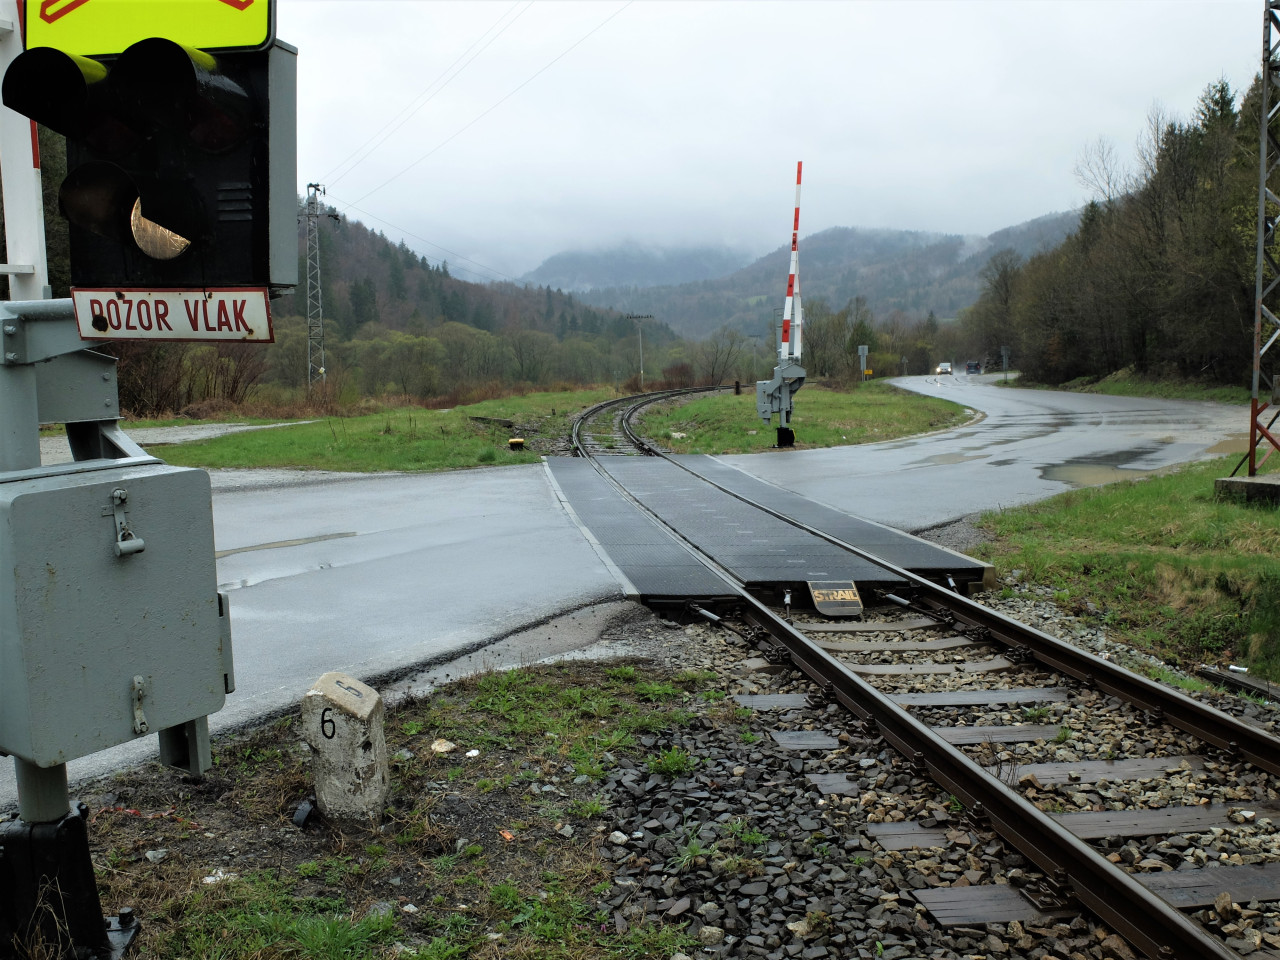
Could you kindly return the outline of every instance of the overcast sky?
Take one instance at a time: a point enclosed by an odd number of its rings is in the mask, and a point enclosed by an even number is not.
[[[651,245],[728,244],[758,255],[789,241],[796,160],[804,160],[801,236],[837,225],[983,234],[1088,200],[1073,171],[1085,147],[1105,137],[1128,162],[1153,106],[1186,118],[1206,84],[1223,77],[1241,91],[1260,67],[1263,0],[1132,0],[889,2],[702,2],[643,0],[436,2],[417,0],[279,0],[278,36],[299,48],[299,192],[311,181],[324,182],[333,206],[470,279],[520,275],[562,249],[595,249],[629,239]]]

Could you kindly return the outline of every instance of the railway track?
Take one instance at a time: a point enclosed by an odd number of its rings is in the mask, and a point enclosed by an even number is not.
[[[917,895],[942,923],[1014,918],[1029,905],[1046,912],[1087,910],[1149,958],[1232,960],[1242,954],[1280,958],[1231,919],[1243,902],[1280,900],[1280,844],[1260,843],[1245,863],[1211,864],[1198,837],[1228,832],[1270,836],[1270,818],[1280,821],[1280,741],[1266,730],[1136,674],[838,540],[803,528],[884,568],[908,586],[876,596],[860,622],[824,620],[814,613],[771,608],[735,583],[736,601],[713,610],[691,604],[692,613],[734,630],[754,643],[770,661],[794,668],[811,686],[808,694],[793,694],[795,707],[838,704],[851,713],[854,734],[879,736],[947,792],[977,828],[991,831],[1033,865],[1009,883],[917,891]],[[583,415],[573,437],[577,454],[595,459],[605,451],[662,455],[636,435],[633,419],[643,406],[689,390],[607,402]],[[949,832],[931,823],[893,819],[868,829],[886,849],[947,844]],[[1110,739],[1085,736],[1105,719]],[[1223,937],[1186,913],[1198,908]],[[841,783],[827,781],[821,787],[840,793]]]
[[[636,434],[630,423],[635,414],[644,407],[660,402],[728,389],[722,386],[701,386],[660,391],[642,395],[618,398],[602,402],[587,409],[574,423],[571,438],[575,456],[593,457],[620,455],[650,455],[658,452]]]

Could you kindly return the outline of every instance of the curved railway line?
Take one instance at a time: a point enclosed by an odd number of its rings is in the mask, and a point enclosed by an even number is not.
[[[793,706],[839,704],[852,714],[851,729],[860,736],[879,736],[963,805],[968,818],[1034,864],[1018,894],[1046,911],[1086,909],[1149,958],[1233,960],[1242,954],[1183,911],[1221,901],[1224,890],[1236,902],[1280,900],[1280,861],[1244,866],[1202,866],[1178,854],[1196,843],[1170,840],[1246,824],[1258,830],[1280,815],[1280,740],[1266,730],[1136,674],[961,595],[949,585],[934,583],[801,523],[795,525],[884,568],[907,587],[878,593],[860,621],[825,621],[813,611],[774,610],[751,594],[709,556],[703,561],[727,579],[734,602],[690,606],[690,612],[742,634],[773,663],[789,665],[810,681],[811,693],[793,696]],[[635,433],[634,415],[648,404],[694,392],[686,390],[612,400],[586,411],[574,429],[575,454],[589,458],[625,452],[665,456]],[[913,823],[880,824],[876,836],[891,849],[947,844],[946,833]],[[1103,715],[1118,717],[1123,733],[1102,753],[1073,738]],[[1008,896],[1011,888],[994,885],[934,895],[932,909],[937,916],[951,894],[972,906]],[[1167,780],[1158,808],[1128,784]],[[1140,871],[1120,848],[1127,837],[1149,848]],[[1278,957],[1253,940],[1253,956]],[[751,504],[791,524],[795,520]]]

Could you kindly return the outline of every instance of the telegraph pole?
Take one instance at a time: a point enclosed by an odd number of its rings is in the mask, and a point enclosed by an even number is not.
[[[318,221],[321,215],[319,198],[325,194],[325,186],[311,182],[308,187],[307,207],[305,216],[307,221],[307,294],[308,348],[308,367],[307,392],[310,397],[313,382],[325,382],[326,375],[324,351],[322,297]],[[339,219],[336,214],[327,214],[334,220]]]
[[[639,346],[639,369],[640,391],[644,392],[643,355],[643,345],[641,321],[654,319],[654,315],[636,315],[628,314],[624,318],[637,321],[637,330]]]

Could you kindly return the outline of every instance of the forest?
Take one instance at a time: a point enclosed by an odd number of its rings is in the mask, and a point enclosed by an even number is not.
[[[976,357],[998,357],[1001,345],[1009,345],[1015,365],[1030,379],[1050,384],[1095,380],[1126,369],[1150,378],[1172,378],[1218,384],[1248,384],[1251,375],[1257,215],[1260,88],[1257,79],[1240,101],[1224,80],[1208,84],[1187,121],[1153,110],[1139,142],[1135,166],[1128,170],[1104,142],[1085,150],[1077,173],[1095,196],[1082,212],[1078,229],[1057,247],[1025,259],[1008,250],[997,251],[982,270],[983,290],[976,303],[960,314],[959,348]]]

